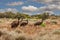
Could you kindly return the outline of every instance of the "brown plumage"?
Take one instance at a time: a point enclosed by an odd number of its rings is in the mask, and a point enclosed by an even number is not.
[[[16,28],[19,24],[19,17],[17,21],[13,21],[11,24],[11,28]]]
[[[20,26],[26,26],[28,24],[28,20],[24,20],[27,22],[21,22]]]
[[[37,26],[42,24],[43,23],[43,19],[42,21],[37,21],[39,22],[34,23],[34,26]]]

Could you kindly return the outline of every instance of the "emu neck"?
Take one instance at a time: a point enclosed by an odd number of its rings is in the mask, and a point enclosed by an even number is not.
[[[43,23],[43,18],[41,22]]]
[[[19,21],[18,19],[18,23],[19,25]]]
[[[27,19],[27,23],[28,25],[28,21]]]
[[[24,21],[23,20],[22,18],[20,22]]]

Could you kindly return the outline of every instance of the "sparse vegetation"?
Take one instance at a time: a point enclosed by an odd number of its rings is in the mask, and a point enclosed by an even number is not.
[[[27,39],[23,36],[19,36],[21,37],[16,38],[16,40],[25,40]]]
[[[47,25],[44,23],[42,23],[41,26],[44,27]]]
[[[58,30],[60,27],[59,28],[60,25],[58,25],[60,24],[59,22],[60,19],[59,20],[57,19],[50,19],[52,16],[50,16],[48,12],[47,14],[45,13],[37,15],[30,15],[19,13],[19,12],[15,14],[11,12],[4,12],[6,13],[1,14],[3,13],[0,13],[0,30],[1,28],[0,33],[0,39],[3,40],[57,40],[57,37],[59,37],[60,39],[59,35],[60,37],[60,31],[59,33],[60,29],[59,31],[55,31],[53,30]],[[17,18],[22,18],[20,17],[25,18],[23,20],[29,19],[27,20],[29,21],[28,24],[24,27],[20,27],[22,26],[18,25],[19,26],[14,29],[12,29],[10,24],[15,20],[17,20]],[[39,23],[40,19],[44,20],[43,21],[40,26],[40,23],[38,27],[37,25],[35,28],[34,23],[38,21]],[[55,17],[59,18],[60,17],[57,17],[55,14],[54,17]],[[50,20],[50,23],[49,25],[48,22],[49,21]],[[46,19],[47,20],[47,25],[46,23]],[[50,25],[53,24],[55,25]],[[49,20],[48,21],[47,18],[48,20],[49,18]],[[21,21],[20,19],[19,21]],[[56,24],[58,23],[59,23],[59,24]],[[10,13],[11,13],[11,14],[10,15]],[[53,20],[55,21],[52,21]],[[7,29],[4,29],[5,28]],[[56,35],[57,35],[57,36],[56,37]],[[58,22],[57,22],[57,21],[58,21]]]
[[[58,35],[60,35],[60,30],[57,30],[53,32],[53,34]]]
[[[52,24],[57,24],[57,22],[56,21],[52,21]]]

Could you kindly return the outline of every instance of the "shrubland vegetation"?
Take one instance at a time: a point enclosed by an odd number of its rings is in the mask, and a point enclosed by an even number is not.
[[[43,20],[47,19],[51,17],[54,17],[51,19],[54,19],[60,17],[59,15],[55,15],[55,14],[50,15],[50,13],[46,13],[46,12],[39,14],[34,15],[30,15],[18,12],[17,13],[9,12],[3,12],[5,13],[0,13],[0,18],[16,18],[21,17],[30,19],[34,18],[32,19],[41,19],[42,17]]]
[[[58,24],[56,20],[53,20],[58,18],[60,18],[60,16],[59,15],[52,14],[51,16],[50,13],[47,13],[45,12],[45,13],[37,14],[37,15],[28,15],[28,14],[20,13],[20,12],[17,12],[17,13],[12,13],[12,12],[4,12],[4,13],[0,13],[0,18],[12,18],[11,20],[9,19],[9,21],[6,21],[4,19],[0,19],[0,22],[1,24],[0,24],[0,40],[58,40],[59,39],[60,40],[60,29],[59,30],[57,30],[58,26],[60,26],[60,24]],[[30,21],[30,24],[27,25],[29,27],[21,27],[21,28],[18,26],[17,29],[13,29],[14,30],[10,29],[10,27],[9,28],[10,24],[9,23],[12,22],[12,19],[15,19],[19,17],[21,18],[21,17],[24,17],[25,19],[42,19],[44,22],[43,22],[42,24],[36,27],[33,27],[33,25],[32,22],[35,22],[36,20],[32,20],[32,21],[29,20]],[[33,34],[33,33],[38,33],[31,36],[29,33]],[[52,20],[48,20],[50,17]],[[5,25],[5,26],[1,26],[1,25]],[[56,30],[53,30],[54,29],[56,28]],[[26,34],[27,32],[29,35]],[[4,21],[7,23],[4,23]],[[4,29],[6,27],[6,29]],[[8,20],[8,19],[5,19]],[[46,22],[46,23],[43,23]],[[46,19],[48,19],[46,20]],[[49,21],[51,21],[49,22]],[[49,24],[50,23],[50,25]],[[5,24],[7,24],[5,25]],[[53,24],[51,25],[51,24]],[[1,29],[1,28],[3,28]],[[11,30],[9,31],[9,30]],[[45,20],[45,21],[44,20]],[[2,22],[3,22],[3,23]],[[7,26],[6,25],[7,25]],[[57,27],[56,26],[57,26]],[[60,28],[60,27],[59,28]],[[21,30],[20,30],[21,29]],[[43,29],[43,30],[42,29]],[[52,31],[51,30],[52,30]]]
[[[30,15],[18,12],[17,13],[9,12],[3,12],[5,13],[0,13],[0,18],[15,18],[20,17],[29,18],[33,19],[31,18],[38,19],[43,18],[43,20],[44,20],[51,17],[55,17],[55,18],[59,17],[60,17],[60,16],[54,15],[55,14],[49,15],[51,13],[45,13],[47,12],[35,15]],[[53,18],[53,19],[54,19],[54,18]]]
[[[19,17],[30,18],[30,16],[29,15],[17,12],[18,13],[7,12],[3,12],[5,13],[0,13],[0,18],[15,18]]]

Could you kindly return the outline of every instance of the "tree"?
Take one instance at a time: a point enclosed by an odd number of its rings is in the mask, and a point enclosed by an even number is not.
[[[4,14],[6,18],[14,18],[15,14],[11,12],[5,12]]]
[[[40,16],[42,16],[42,20],[48,19],[49,17],[49,13],[47,12],[44,13]]]

